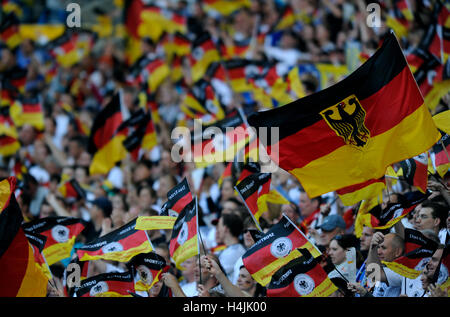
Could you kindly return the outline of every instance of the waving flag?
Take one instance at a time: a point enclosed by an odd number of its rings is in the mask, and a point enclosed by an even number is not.
[[[69,297],[73,297],[78,277],[81,282],[87,278],[88,278],[90,261],[80,261],[76,255],[70,262],[66,268],[64,272],[63,279],[63,283],[65,294]],[[76,270],[79,266],[79,271]],[[77,267],[75,269],[73,267]]]
[[[432,149],[434,154],[434,164],[435,168],[439,175],[443,178],[448,171],[450,167],[450,137],[448,134],[441,131],[442,136],[439,142],[434,145]]]
[[[125,272],[123,273],[105,273],[90,277],[84,280],[80,283],[80,287],[76,287],[75,291],[76,297],[133,297],[127,291],[135,292],[133,275],[129,272]]]
[[[190,189],[189,184],[185,177],[182,181],[173,188],[167,192],[167,197],[168,201],[163,204],[161,211],[161,216],[166,216],[177,217],[185,207],[193,201],[193,197]]]
[[[35,259],[32,246],[30,244],[21,226],[23,219],[22,213],[14,195],[16,184],[15,178],[11,177],[0,182],[0,281],[0,297],[46,297],[48,279],[42,271]]]
[[[222,15],[223,16],[228,16],[238,10],[245,7],[250,7],[252,1],[246,0],[205,0],[201,2],[203,3],[203,8],[206,12],[210,12]]]
[[[12,119],[9,113],[10,106],[5,106],[0,108],[0,155],[5,156],[9,156],[16,153],[20,149],[20,145],[16,128]]]
[[[432,257],[438,246],[438,244],[425,236],[419,231],[413,229],[405,228],[405,235],[404,239],[405,247],[404,255],[391,262],[382,262],[389,268],[400,275],[410,279],[415,279],[420,275],[428,261]]]
[[[139,230],[147,230],[168,229],[172,229],[177,218],[178,217],[166,216],[141,216],[137,218],[137,219],[135,228]]]
[[[307,249],[298,249],[293,251],[294,252],[300,254],[281,268],[273,275],[269,285],[267,287],[267,297],[327,297],[339,289],[332,283],[325,271]]]
[[[47,240],[48,239],[44,235],[38,234],[29,233],[25,233],[25,235],[33,249],[34,258],[36,263],[36,266],[40,269],[41,269],[44,274],[48,279],[52,279],[52,275],[48,264],[43,254],[44,247]]]
[[[170,255],[174,261],[177,268],[181,269],[181,264],[186,260],[195,255],[199,254],[198,225],[198,218],[196,204],[193,200],[187,205],[185,206],[178,216],[172,230],[172,234],[169,247]]]
[[[279,108],[257,113],[249,117],[248,122],[252,127],[279,127],[279,141],[275,142],[268,137],[267,152],[279,166],[297,177],[310,197],[314,197],[349,186],[382,177],[389,165],[422,153],[430,148],[440,137],[405,60],[396,38],[392,33],[385,38],[382,46],[368,61],[342,81],[326,89]]]
[[[211,37],[208,33],[204,33],[193,41],[190,54],[188,55],[188,59],[190,63],[191,69],[191,74],[193,82],[200,80],[206,72],[211,63],[220,61],[220,54],[213,41]]]
[[[382,197],[382,193],[386,186],[386,181],[385,176],[378,179],[372,179],[362,183],[342,188],[336,191],[344,206],[351,206],[363,200],[366,200],[375,197]]]
[[[140,277],[140,281],[145,291],[149,290],[155,283],[159,281],[159,277],[163,270],[166,266],[166,262],[164,258],[153,252],[148,253],[142,253],[137,255],[130,260],[129,265],[134,266],[134,271],[138,272]]]
[[[71,179],[71,180],[65,182],[61,184],[58,188],[58,190],[65,199],[69,201],[73,201],[82,199],[86,199],[86,192],[75,179]]]
[[[399,164],[402,171],[398,171],[396,175],[403,176],[405,180],[409,185],[417,187],[422,193],[425,193],[427,189],[428,175],[428,153],[423,153],[419,155],[414,157],[400,162]]]
[[[43,253],[49,265],[51,265],[63,259],[69,258],[77,236],[83,231],[85,227],[81,219],[69,217],[49,217],[45,218],[37,219],[23,225],[23,228],[26,233],[40,234],[48,238],[44,248]]]
[[[19,26],[20,22],[14,12],[12,12],[7,15],[3,17],[2,22],[0,25],[0,38],[10,49],[14,49],[21,44],[22,40],[19,30]]]
[[[106,174],[118,162],[125,158],[127,152],[122,143],[126,139],[128,132],[125,128],[119,131],[119,127],[125,119],[122,113],[121,108],[120,94],[116,94],[111,101],[99,112],[94,120],[89,140],[88,150],[93,156],[89,171],[91,175],[98,174]]]
[[[136,223],[136,219],[117,229],[88,243],[77,249],[77,255],[81,261],[102,259],[107,260],[123,262],[128,262],[131,258],[140,253],[149,252],[153,250],[152,244],[145,231],[135,229]]]
[[[244,179],[238,184],[235,187],[236,190],[242,198],[245,203],[258,227],[259,227],[259,219],[262,215],[262,211],[267,211],[267,208],[259,207],[266,202],[265,201],[264,197],[269,193],[271,181],[271,173],[255,173],[250,175]]]
[[[259,283],[264,286],[268,284],[273,274],[284,265],[293,259],[299,256],[299,252],[290,252],[298,248],[306,248],[316,257],[321,254],[315,247],[304,235],[284,214],[283,218],[276,224],[269,229],[254,245],[250,247],[242,257],[244,265],[255,280]]]

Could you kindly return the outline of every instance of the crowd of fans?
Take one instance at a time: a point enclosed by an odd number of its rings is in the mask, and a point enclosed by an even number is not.
[[[89,168],[92,158],[87,147],[89,135],[81,132],[77,124],[65,110],[67,105],[76,113],[82,125],[91,129],[96,113],[121,89],[124,104],[132,111],[137,109],[139,88],[127,85],[126,80],[132,68],[126,57],[124,40],[111,36],[98,39],[92,50],[77,63],[69,67],[58,66],[56,74],[50,81],[45,80],[49,69],[49,56],[34,40],[25,38],[14,51],[3,45],[1,49],[0,74],[5,79],[17,66],[27,70],[24,94],[37,97],[43,106],[45,122],[42,132],[27,123],[18,128],[19,152],[1,160],[0,177],[20,176],[20,194],[18,198],[25,220],[56,216],[80,217],[89,224],[77,240],[76,247],[118,228],[139,216],[158,215],[170,189],[186,177],[193,193],[198,197],[200,214],[199,224],[203,242],[201,264],[196,256],[183,263],[184,270],[175,270],[162,274],[160,280],[148,292],[138,291],[140,296],[161,297],[170,289],[172,296],[265,296],[265,288],[255,281],[242,263],[242,256],[257,238],[256,226],[244,204],[234,191],[235,179],[231,177],[221,179],[226,164],[217,163],[199,171],[192,162],[175,163],[171,157],[171,133],[183,116],[180,106],[185,89],[192,84],[188,65],[184,66],[182,82],[172,82],[169,77],[159,87],[155,96],[161,121],[155,124],[158,143],[152,150],[142,153],[137,161],[127,158],[118,164],[106,175],[89,175]],[[272,185],[292,203],[283,205],[269,204],[269,210],[261,216],[261,227],[266,231],[285,214],[304,231],[312,242],[330,257],[337,270],[328,275],[338,284],[345,281],[334,296],[365,296],[396,297],[447,296],[438,286],[448,278],[448,273],[434,284],[429,284],[437,265],[433,256],[417,280],[409,280],[384,267],[380,282],[375,285],[368,284],[365,268],[371,263],[389,262],[402,255],[404,249],[400,226],[420,230],[440,244],[440,252],[450,230],[448,174],[442,179],[429,178],[429,188],[433,194],[393,228],[380,231],[365,227],[359,240],[354,234],[354,222],[359,205],[344,207],[334,192],[313,199],[305,193],[297,179],[283,170],[279,170],[272,175]],[[280,76],[286,75],[289,70],[300,63],[327,63],[352,67],[361,63],[360,56],[371,55],[388,29],[384,22],[395,1],[380,1],[382,26],[376,29],[367,26],[367,2],[362,0],[347,1],[335,0],[251,0],[249,7],[242,8],[226,17],[202,10],[202,1],[153,1],[158,5],[170,6],[188,17],[188,36],[208,31],[214,40],[230,46],[237,42],[250,41],[254,44],[245,57],[274,62]],[[407,36],[401,38],[400,42],[405,52],[412,51],[425,31],[431,9],[429,1],[411,1],[416,19]],[[244,109],[246,114],[265,108],[258,101],[249,102],[241,95],[226,89],[219,94],[227,114],[234,109]],[[75,179],[87,192],[87,200],[67,201],[58,189],[62,179]],[[157,253],[171,263],[169,251],[170,230],[150,230],[148,234]],[[71,259],[67,259],[51,266],[55,284],[49,288],[49,296],[62,296],[64,269]],[[398,201],[415,189],[400,180],[394,186],[389,179],[384,201]],[[290,5],[296,14],[296,23],[278,32],[272,28],[280,18],[285,5]],[[90,275],[126,270],[123,263],[97,260]],[[143,37],[141,44],[142,56],[157,56],[164,59],[164,51],[153,41]],[[319,78],[307,73],[301,80],[307,95],[324,88]],[[347,251],[354,249],[358,272],[347,272],[345,264]],[[450,98],[448,93],[437,107],[439,111],[448,109]],[[14,168],[20,163],[25,169],[23,175]],[[256,34],[264,34],[261,40],[252,42]],[[330,78],[328,86],[336,81]]]

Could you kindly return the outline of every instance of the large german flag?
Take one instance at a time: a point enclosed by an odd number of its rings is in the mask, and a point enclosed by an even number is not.
[[[128,133],[127,129],[123,129],[119,131],[119,127],[124,120],[121,109],[120,94],[116,94],[111,101],[99,112],[94,120],[89,140],[88,150],[93,156],[90,168],[90,174],[106,174],[118,162],[125,158],[127,152],[122,144]]]
[[[152,252],[153,248],[152,244],[145,231],[135,229],[136,219],[115,230],[88,243],[77,249],[77,255],[81,261],[102,259],[107,260],[123,262],[128,262],[131,258],[140,253]]]
[[[129,265],[133,267],[135,272],[139,272],[140,281],[138,281],[142,283],[141,287],[143,286],[145,291],[149,290],[155,283],[159,281],[159,277],[166,265],[166,262],[164,258],[154,252],[150,252],[148,253],[142,253],[137,255],[130,260]],[[140,288],[136,290],[141,290]]]
[[[195,201],[191,201],[180,213],[173,227],[172,232],[169,249],[170,255],[174,261],[178,269],[182,269],[181,263],[193,256],[199,254],[198,225],[198,218],[196,205]]]
[[[340,189],[336,191],[344,206],[351,206],[358,203],[358,202],[376,197],[382,197],[382,193],[386,186],[386,181],[385,176],[378,179],[372,179],[362,183],[349,186]]]
[[[193,201],[193,197],[190,189],[189,184],[185,177],[181,182],[167,192],[167,202],[162,205],[161,212],[161,216],[166,216],[177,217],[185,207]]]
[[[25,232],[35,234],[40,234],[48,238],[47,239],[43,252],[48,264],[51,265],[59,261],[70,257],[73,246],[76,238],[82,231],[85,227],[81,219],[69,217],[46,217],[48,218],[37,219],[22,225]]]
[[[281,268],[273,275],[270,283],[267,287],[267,297],[327,297],[329,296],[338,289],[328,277],[326,272],[308,250],[304,249],[298,249],[293,251],[293,253],[297,253],[298,257],[295,258]]]
[[[90,277],[84,280],[80,283],[80,287],[75,287],[75,293],[77,297],[133,297],[127,291],[135,292],[133,276],[131,272],[125,272],[123,273],[105,273]]]
[[[415,279],[420,275],[428,261],[432,257],[438,246],[438,244],[425,236],[419,231],[413,229],[405,228],[405,238],[404,236],[405,250],[404,255],[391,262],[382,261],[386,266],[395,272],[409,279]]]
[[[296,101],[280,108],[258,113],[249,117],[249,124],[257,128],[264,127],[279,127],[279,142],[267,141],[267,152],[275,163],[298,178],[310,197],[314,197],[349,186],[382,177],[389,165],[422,153],[427,150],[439,139],[439,135],[407,64],[396,38],[392,33],[385,38],[382,46],[368,61],[342,81],[326,89]]]
[[[259,219],[264,211],[265,212],[267,209],[260,206],[265,203],[265,196],[269,193],[270,189],[271,179],[271,173],[255,173],[248,176],[236,185],[235,188],[244,201],[248,209],[256,223],[259,228]]]
[[[11,177],[0,182],[0,282],[0,297],[46,297],[48,279],[36,263],[32,247],[28,241],[21,226],[23,219],[21,211],[14,194],[16,183],[15,178]]]
[[[297,248],[306,248],[316,257],[321,254],[315,247],[293,223],[285,216],[275,225],[272,226],[268,232],[251,247],[250,247],[242,257],[244,265],[255,280],[259,283],[264,286],[268,284],[273,274],[279,269],[291,260],[299,256],[299,253],[291,251]]]

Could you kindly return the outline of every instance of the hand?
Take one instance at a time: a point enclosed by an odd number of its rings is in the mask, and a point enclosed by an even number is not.
[[[433,297],[447,297],[447,295],[438,285],[434,284],[430,284],[428,287],[428,291],[430,292],[430,296]]]
[[[199,298],[200,297],[210,297],[209,291],[205,289],[204,285],[200,284],[198,284],[197,289]]]
[[[430,180],[428,180],[427,187],[429,189],[432,191],[439,191],[439,192],[446,189],[444,185],[436,181]]]
[[[331,210],[331,205],[328,203],[324,204],[321,204],[320,207],[320,213],[324,215],[325,216],[327,216]]]
[[[178,286],[178,282],[176,277],[173,274],[169,273],[163,273],[161,276],[161,281],[168,287],[172,289]]]
[[[382,242],[383,244],[384,239],[384,235],[380,232],[376,232],[372,237],[371,243],[371,247],[378,247]]]
[[[204,266],[209,273],[213,276],[216,277],[220,274],[223,273],[218,264],[212,257],[208,256],[202,256],[201,260],[202,266]]]
[[[361,294],[359,295],[364,296],[367,292],[367,290],[362,286],[358,283],[348,283],[347,286],[348,289],[353,292],[356,293]]]

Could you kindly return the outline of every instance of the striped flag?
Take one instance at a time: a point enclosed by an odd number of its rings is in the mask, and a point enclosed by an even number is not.
[[[71,180],[65,182],[61,184],[58,188],[59,193],[67,200],[69,201],[73,201],[83,199],[87,198],[86,197],[86,192],[75,179],[71,179]]]
[[[189,204],[193,201],[193,197],[186,177],[180,183],[167,192],[167,202],[163,204],[160,215],[165,216],[178,217],[182,210]]]
[[[77,297],[133,297],[127,291],[135,292],[133,275],[129,272],[120,273],[116,273],[105,273],[90,277],[84,280],[80,284],[80,286],[75,288],[75,293]]]
[[[146,232],[135,229],[136,223],[136,218],[130,222],[115,230],[107,234],[85,244],[77,249],[76,253],[81,261],[94,260],[100,259],[123,262],[127,262],[136,255],[140,253],[151,252],[153,248],[152,244]]]
[[[39,234],[29,233],[24,233],[33,249],[34,258],[37,266],[41,269],[44,274],[48,279],[52,279],[52,274],[50,270],[49,266],[43,254],[44,247],[47,240],[47,237],[43,235]]]
[[[188,57],[189,62],[191,67],[191,74],[193,82],[196,82],[202,78],[206,72],[211,63],[220,61],[220,54],[213,41],[211,37],[208,33],[204,33],[199,36],[192,42],[191,51]]]
[[[448,171],[450,167],[450,138],[449,134],[440,131],[442,136],[438,143],[435,144],[432,149],[434,155],[433,157],[434,159],[433,164],[438,174],[443,178]]]
[[[23,224],[23,228],[26,233],[37,234],[41,234],[47,238],[43,252],[43,254],[48,264],[51,265],[59,261],[70,257],[75,241],[76,237],[84,230],[85,226],[81,219],[69,217],[48,217],[44,218],[38,219]]]
[[[267,287],[267,297],[327,297],[339,289],[332,283],[325,271],[320,265],[318,261],[314,258],[308,250],[304,249],[297,249],[292,252],[300,254],[281,268],[273,275],[270,283]]]
[[[22,41],[22,37],[20,35],[19,28],[20,22],[15,13],[11,12],[2,18],[2,21],[0,25],[0,39],[7,45],[9,49],[15,49],[19,45],[20,45]]]
[[[282,219],[268,230],[254,245],[250,247],[242,257],[244,265],[248,271],[257,282],[264,286],[268,284],[273,274],[279,269],[293,259],[299,256],[299,252],[290,252],[298,248],[307,248],[313,256],[317,257],[321,254],[317,249],[293,223],[284,214]]]
[[[336,191],[344,206],[351,206],[358,203],[358,202],[376,197],[382,197],[383,190],[386,188],[386,181],[385,176],[378,179],[372,179],[362,183],[345,187],[340,189]]]
[[[389,165],[422,153],[430,148],[436,143],[440,136],[426,107],[395,36],[390,33],[385,39],[382,46],[368,61],[342,81],[326,89],[279,108],[257,113],[248,118],[249,124],[257,129],[261,127],[279,127],[279,140],[274,142],[268,137],[267,152],[275,163],[285,170],[296,176],[310,197],[314,197],[346,187],[382,177]]]
[[[39,265],[35,260],[33,249],[28,240],[21,226],[23,219],[22,213],[15,197],[14,192],[16,188],[16,181],[14,177],[10,177],[0,182],[0,282],[0,297],[46,297],[48,279],[42,271]]]
[[[405,177],[403,178],[409,185],[417,187],[422,193],[425,193],[427,189],[428,175],[428,156],[427,152],[426,152],[419,155],[409,159],[399,162],[399,165],[402,171],[397,171],[397,175]]]
[[[164,258],[154,252],[150,252],[148,253],[143,253],[139,254],[132,258],[128,264],[134,268],[134,271],[139,273],[140,280],[135,287],[139,286],[144,289],[135,289],[148,291],[155,283],[159,281],[159,277],[163,270],[166,266],[166,262]]]

